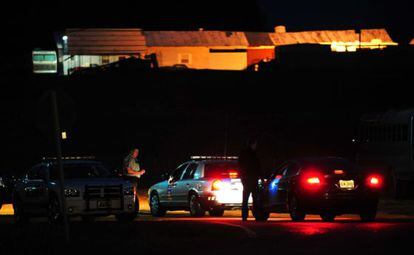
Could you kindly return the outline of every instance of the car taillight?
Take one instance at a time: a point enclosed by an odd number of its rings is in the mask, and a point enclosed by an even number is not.
[[[383,181],[381,176],[377,175],[370,175],[369,177],[368,175],[367,182],[366,180],[367,186],[368,186],[372,188],[380,188],[382,185]]]
[[[229,176],[231,179],[235,179],[239,177],[239,173],[237,171],[231,170],[229,172]]]
[[[324,181],[323,176],[320,172],[316,171],[312,171],[308,172],[305,172],[302,176],[302,187],[308,190],[318,190],[322,185]]]
[[[223,185],[222,181],[220,180],[214,180],[212,183],[212,191],[216,191],[222,189]]]
[[[311,177],[307,179],[307,183],[311,185],[319,185],[320,183],[320,179],[317,177]]]

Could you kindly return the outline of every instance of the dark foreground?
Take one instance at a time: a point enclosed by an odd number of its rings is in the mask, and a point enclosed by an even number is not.
[[[304,223],[292,223],[286,215],[274,215],[269,222],[241,222],[232,212],[224,218],[191,218],[184,214],[177,214],[169,215],[165,218],[153,218],[147,215],[142,215],[135,221],[131,223],[119,223],[110,217],[101,219],[93,223],[85,223],[77,220],[71,221],[71,245],[65,245],[61,229],[50,225],[41,219],[33,221],[25,228],[14,226],[11,216],[4,216],[0,218],[0,254],[86,254],[121,254],[126,253],[149,254],[270,254],[397,254],[412,247],[411,239],[414,233],[414,219],[406,217],[390,216],[380,216],[376,223],[360,223],[356,217],[349,216],[341,217],[334,223],[322,223],[318,217],[311,217]]]

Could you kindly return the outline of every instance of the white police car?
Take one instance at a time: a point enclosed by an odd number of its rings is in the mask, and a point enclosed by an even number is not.
[[[204,216],[207,210],[211,216],[222,216],[225,210],[240,207],[242,203],[242,198],[243,186],[239,177],[239,169],[237,161],[237,157],[222,157],[200,156],[193,156],[191,161],[185,162],[172,172],[168,179],[154,185],[148,190],[150,208],[152,216],[164,216],[167,210],[188,210],[192,216]]]
[[[71,157],[73,158],[64,158],[63,165],[65,181],[64,192],[66,200],[66,211],[69,216],[80,216],[85,220],[91,221],[97,216],[115,215],[118,220],[132,220],[137,216],[139,208],[138,200],[135,187],[130,181],[122,179],[111,172],[100,162],[89,159]],[[62,212],[58,178],[58,167],[55,159],[44,159],[44,161],[30,169],[16,185],[13,195],[13,204],[15,212],[15,217],[17,221],[24,221],[35,216],[48,216],[51,221],[59,221],[62,217]]]

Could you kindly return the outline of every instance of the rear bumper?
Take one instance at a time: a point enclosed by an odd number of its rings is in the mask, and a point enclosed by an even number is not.
[[[201,198],[201,202],[204,208],[208,210],[215,208],[221,208],[227,210],[239,208],[243,207],[242,206],[242,194],[233,194],[227,195],[223,197],[222,194],[216,193],[212,193],[199,197]],[[253,205],[252,204],[251,197],[249,200],[249,206]]]
[[[110,199],[111,206],[108,208],[101,209],[97,207],[98,200],[85,200],[81,198],[67,198],[66,203],[67,214],[70,216],[96,215],[108,215],[128,213],[133,213],[137,211],[135,200],[134,196],[124,196],[122,201],[119,199]]]
[[[339,214],[350,213],[358,213],[368,208],[376,208],[378,203],[378,194],[374,193],[364,194],[353,194],[329,193],[326,193],[315,196],[307,196],[299,198],[300,205],[303,210],[308,213],[313,213],[318,214],[322,212],[327,212],[327,211]]]

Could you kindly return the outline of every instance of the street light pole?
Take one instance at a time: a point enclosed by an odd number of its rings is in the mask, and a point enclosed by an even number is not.
[[[63,220],[65,233],[66,243],[70,242],[69,230],[69,226],[66,209],[66,200],[64,192],[64,178],[62,158],[61,135],[60,127],[59,122],[59,117],[57,100],[56,91],[51,91],[51,104],[53,116],[55,136],[56,146],[57,160],[59,172],[59,181],[60,197],[60,201],[61,209]]]

